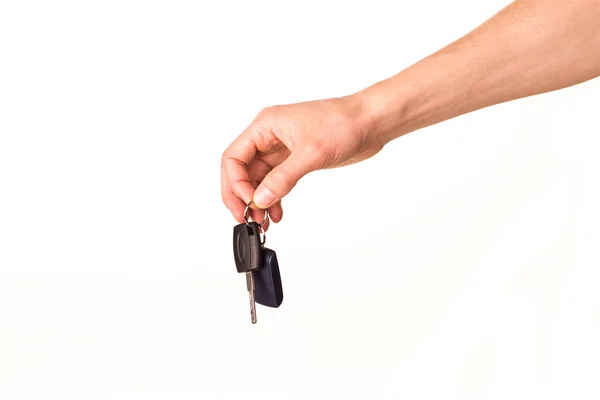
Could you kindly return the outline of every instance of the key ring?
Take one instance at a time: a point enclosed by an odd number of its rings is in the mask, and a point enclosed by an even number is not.
[[[266,242],[266,233],[262,227],[263,226],[259,226],[259,230],[261,238],[261,246],[264,246]]]
[[[249,225],[248,214],[248,213],[250,206],[253,202],[254,201],[250,201],[246,206],[244,213],[244,219],[247,225]],[[267,220],[268,218],[268,209],[265,209],[265,214],[264,218],[262,222],[258,224],[261,228]]]
[[[268,217],[268,209],[265,209],[265,214],[264,218],[262,222],[258,224],[261,237],[261,246],[265,246],[264,245],[266,241],[266,233],[263,228],[264,223],[267,221]],[[246,206],[246,208],[244,212],[244,219],[247,225],[249,225],[248,214],[249,209],[251,204],[253,204],[251,200]]]

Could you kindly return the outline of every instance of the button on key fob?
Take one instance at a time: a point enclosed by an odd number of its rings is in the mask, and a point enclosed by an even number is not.
[[[252,272],[254,278],[255,302],[268,307],[277,308],[281,305],[283,299],[283,291],[279,267],[277,259],[276,252],[267,248],[263,248],[262,255],[262,267],[259,269]]]

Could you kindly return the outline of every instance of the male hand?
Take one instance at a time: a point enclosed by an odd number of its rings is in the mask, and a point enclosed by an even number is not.
[[[282,219],[283,212],[280,200],[286,196],[303,176],[315,170],[338,167],[366,159],[378,153],[383,146],[371,131],[358,95],[341,98],[322,100],[265,108],[241,135],[235,139],[223,154],[221,167],[222,181],[222,197],[225,204],[239,223],[244,222],[244,211],[248,202],[253,201],[251,215],[253,220],[262,221],[264,209],[268,209],[271,220],[276,223]],[[268,222],[262,227],[267,230]]]
[[[237,221],[243,223],[246,204],[253,200],[252,219],[261,221],[263,210],[268,208],[272,221],[279,222],[282,217],[281,201],[304,175],[319,169],[336,167],[363,160],[377,154],[385,144],[404,134],[483,108],[521,98],[565,88],[600,76],[600,28],[600,0],[574,0],[567,4],[561,1],[516,0],[468,34],[395,75],[347,97],[265,108],[222,155],[222,199]]]

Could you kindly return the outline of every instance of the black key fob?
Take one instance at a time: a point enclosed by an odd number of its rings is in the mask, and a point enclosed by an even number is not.
[[[234,227],[233,242],[234,255],[237,271],[240,273],[255,271],[261,268],[262,260],[262,246],[260,234],[260,227],[257,222],[241,223]]]
[[[277,308],[280,306],[283,300],[283,292],[279,267],[275,251],[267,248],[263,248],[262,261],[262,267],[256,271],[253,271],[255,290],[255,302],[268,307]]]

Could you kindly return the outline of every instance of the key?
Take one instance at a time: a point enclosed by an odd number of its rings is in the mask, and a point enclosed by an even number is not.
[[[275,251],[267,248],[263,248],[262,261],[262,267],[259,269],[252,272],[254,282],[255,302],[268,307],[277,308],[281,305],[283,299],[283,291],[279,267],[277,257]]]
[[[254,325],[257,320],[256,316],[255,295],[255,288],[253,272],[261,268],[262,264],[262,245],[260,231],[260,225],[255,222],[248,222],[234,226],[233,240],[234,256],[237,272],[246,274],[246,281],[249,294],[251,321]]]
[[[249,294],[250,311],[251,317],[251,321],[254,325],[257,321],[256,312],[255,289],[254,279],[253,274],[254,270],[253,272],[247,272],[246,275],[247,287]]]

